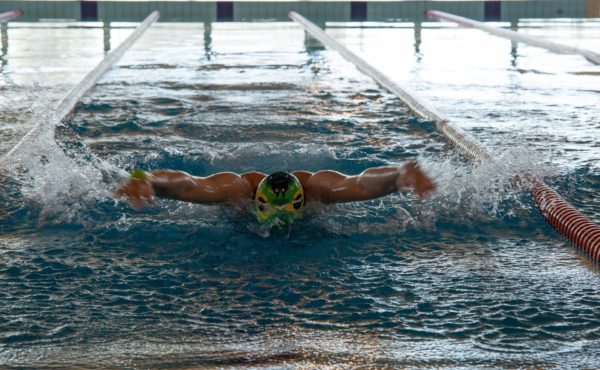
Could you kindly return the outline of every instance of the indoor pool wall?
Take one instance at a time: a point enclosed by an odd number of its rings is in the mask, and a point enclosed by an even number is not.
[[[425,10],[436,9],[479,20],[494,21],[513,21],[520,18],[579,18],[600,16],[600,0],[543,0],[513,1],[466,1],[312,1],[308,2],[296,1],[234,1],[230,2],[202,1],[153,1],[149,2],[133,1],[4,1],[0,3],[0,12],[19,8],[25,12],[20,21],[35,21],[47,19],[98,21],[138,21],[154,10],[160,11],[162,21],[188,22],[241,21],[288,21],[288,12],[293,9],[315,22],[338,21],[362,21],[373,22],[396,21],[426,21]]]

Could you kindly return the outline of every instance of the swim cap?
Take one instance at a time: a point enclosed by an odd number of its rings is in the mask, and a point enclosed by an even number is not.
[[[276,172],[264,178],[259,184],[256,191],[254,199],[257,217],[260,222],[270,222],[277,219],[285,225],[294,219],[300,216],[300,211],[305,203],[304,190],[301,183],[296,176],[288,172]]]

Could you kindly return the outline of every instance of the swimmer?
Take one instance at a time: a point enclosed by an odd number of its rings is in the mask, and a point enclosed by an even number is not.
[[[138,170],[133,171],[129,180],[115,190],[115,198],[126,198],[131,207],[138,210],[142,209],[146,203],[154,203],[155,197],[205,204],[228,204],[239,206],[253,200],[257,217],[260,222],[270,222],[277,220],[285,224],[301,215],[302,210],[307,202],[320,202],[324,204],[370,200],[396,192],[406,192],[413,191],[420,199],[435,190],[435,185],[414,161],[410,161],[401,166],[391,166],[370,168],[357,175],[346,175],[335,171],[325,170],[313,173],[304,171],[286,172],[278,172],[268,175],[257,172],[250,172],[239,174],[228,172],[217,173],[207,177],[196,177],[182,171],[160,170],[149,172]]]

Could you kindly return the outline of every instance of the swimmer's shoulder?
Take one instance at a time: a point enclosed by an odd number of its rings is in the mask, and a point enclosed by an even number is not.
[[[297,177],[300,182],[302,183],[303,187],[306,187],[308,180],[312,177],[314,173],[306,171],[296,171],[292,172],[292,174]]]
[[[266,174],[254,171],[250,172],[243,173],[239,176],[244,179],[250,184],[251,188],[255,191],[259,184],[266,176]]]

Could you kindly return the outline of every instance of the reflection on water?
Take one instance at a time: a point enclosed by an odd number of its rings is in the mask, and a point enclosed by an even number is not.
[[[292,24],[159,24],[147,33],[81,102],[73,118],[52,133],[30,143],[18,159],[23,168],[0,182],[0,363],[10,366],[43,367],[234,367],[478,367],[595,367],[600,333],[598,269],[546,225],[530,199],[512,179],[515,172],[526,170],[539,174],[588,214],[600,221],[595,195],[600,188],[596,135],[590,135],[597,127],[596,85],[595,66],[567,56],[542,55],[553,64],[540,64],[538,53],[491,41],[488,54],[474,57],[467,45],[487,43],[490,37],[469,30],[423,27],[416,46],[412,29],[333,29],[329,32],[400,81],[406,81],[496,153],[497,160],[475,167],[453,151],[430,123],[413,119],[401,103],[332,52],[308,46],[303,32]],[[173,168],[204,176],[217,171],[334,170],[355,174],[368,167],[395,163],[415,157],[438,182],[439,191],[427,200],[417,200],[408,195],[395,195],[368,202],[311,208],[308,217],[266,238],[252,217],[241,216],[231,209],[163,200],[139,213],[110,198],[111,191],[130,168]],[[26,33],[48,32],[25,27],[14,31],[1,79],[16,81],[2,97],[2,152],[7,151],[32,119],[52,124],[52,106],[104,52],[109,43],[113,48],[131,32],[131,28],[79,29],[57,28],[51,36],[90,42],[82,50],[67,47],[57,56],[53,48],[44,49],[46,66],[31,67],[42,55],[21,45]],[[57,86],[50,82],[62,59],[84,53],[78,64]],[[31,89],[32,67],[49,79]],[[447,55],[437,50],[440,45],[463,52]],[[382,42],[395,37],[397,49]]]
[[[2,68],[7,64],[8,39],[8,27],[6,23],[0,23],[0,30],[1,50],[0,61]]]

